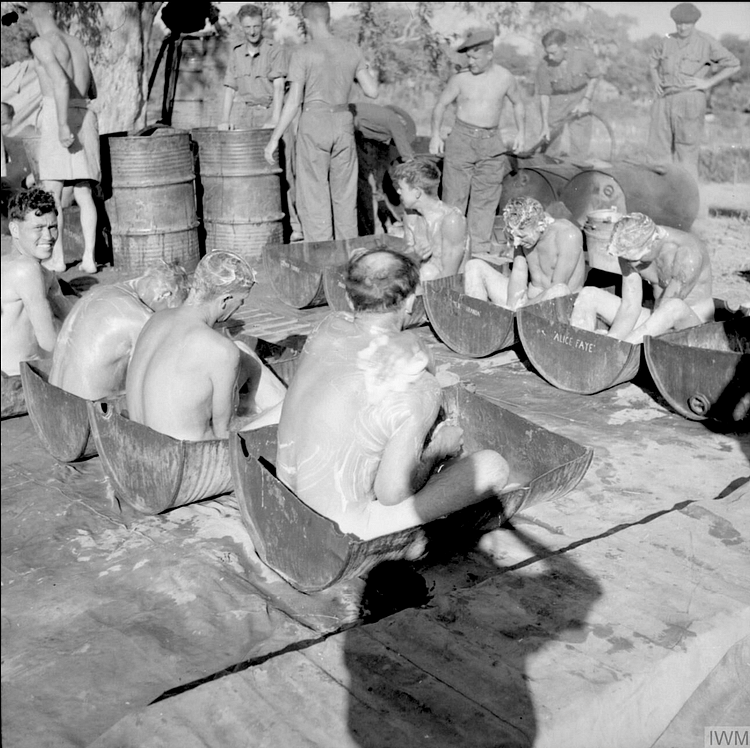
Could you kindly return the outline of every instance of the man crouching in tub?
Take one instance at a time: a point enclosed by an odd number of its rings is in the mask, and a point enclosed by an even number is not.
[[[354,257],[347,266],[346,287],[354,313],[336,312],[325,318],[307,341],[296,375],[285,397],[278,433],[277,474],[304,502],[339,525],[341,530],[368,539],[422,524],[501,492],[508,480],[509,466],[497,452],[486,450],[462,456],[462,429],[445,421],[437,424],[443,397],[428,350],[415,334],[402,329],[408,320],[419,279],[419,269],[409,257],[386,249],[374,249]]]
[[[151,316],[138,337],[128,369],[126,384],[127,405],[130,419],[180,440],[198,441],[227,438],[231,424],[239,429],[254,428],[277,422],[286,388],[262,363],[255,353],[240,342],[232,341],[214,329],[214,325],[227,320],[241,307],[254,284],[254,272],[240,256],[227,251],[213,251],[203,257],[196,268],[187,299],[181,307],[157,311]],[[256,415],[246,423],[236,422],[240,390],[244,385]]]

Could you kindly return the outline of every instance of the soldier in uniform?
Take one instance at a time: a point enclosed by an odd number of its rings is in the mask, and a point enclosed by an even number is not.
[[[662,162],[674,160],[698,179],[698,160],[706,110],[706,94],[713,87],[738,71],[740,66],[739,60],[712,37],[694,28],[702,13],[692,3],[681,3],[672,9],[671,16],[676,25],[676,31],[661,40],[652,51],[650,61],[651,76],[656,97],[652,107],[648,146],[651,156]],[[712,64],[721,68],[716,74],[711,75]]]
[[[238,13],[238,19],[246,40],[232,49],[224,80],[225,92],[219,129],[229,129],[233,124],[245,128],[273,128],[278,121],[283,104],[285,80],[287,73],[287,59],[282,47],[263,37],[263,21],[262,10],[258,5],[246,4],[241,7]],[[235,96],[240,99],[232,119]]]
[[[351,42],[334,37],[330,29],[330,8],[327,2],[304,2],[300,10],[309,40],[295,49],[290,58],[289,71],[290,89],[280,118],[265,150],[266,161],[273,164],[275,151],[281,138],[301,108],[296,147],[296,190],[297,208],[306,242],[353,238],[358,235],[356,209],[358,164],[354,135],[353,117],[348,104],[353,85],[356,79],[366,97],[377,98],[378,84],[359,48]]]
[[[582,116],[590,112],[590,104],[601,76],[601,72],[593,54],[587,49],[570,46],[566,34],[557,28],[545,33],[542,39],[545,55],[536,72],[536,92],[540,101],[542,128],[541,136],[549,141],[546,152],[552,155],[568,155],[573,160],[585,160],[589,153],[592,131],[592,121],[590,117]],[[551,138],[551,132],[567,118],[573,117],[567,124],[570,142],[569,154],[563,154],[562,140],[563,130],[555,137]]]

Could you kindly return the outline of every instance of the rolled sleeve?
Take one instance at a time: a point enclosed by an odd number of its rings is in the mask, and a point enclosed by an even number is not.
[[[287,79],[291,82],[296,82],[302,84],[304,84],[306,80],[306,68],[304,52],[304,48],[298,48],[293,51],[289,60],[287,75]]]
[[[275,45],[270,49],[269,56],[269,63],[268,76],[269,80],[274,80],[278,78],[287,78],[289,70],[289,62],[287,52],[282,46]]]
[[[710,39],[710,48],[711,62],[723,68],[740,67],[740,62],[738,58],[715,39]]]

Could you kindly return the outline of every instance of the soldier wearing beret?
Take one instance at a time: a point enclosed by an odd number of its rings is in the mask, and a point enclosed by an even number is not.
[[[740,64],[737,58],[712,37],[696,29],[695,25],[702,13],[692,3],[682,3],[672,8],[671,15],[677,30],[660,41],[652,51],[650,59],[650,70],[656,97],[652,109],[648,145],[648,150],[655,159],[662,161],[675,160],[698,180],[698,159],[706,109],[706,91],[739,71]],[[721,68],[716,74],[711,75],[712,64]]]
[[[503,142],[499,126],[505,98],[512,103],[517,132],[512,151],[524,150],[525,108],[518,83],[510,71],[493,62],[494,32],[490,29],[479,29],[470,32],[457,52],[465,52],[469,60],[468,68],[453,75],[439,97],[432,114],[430,153],[444,156],[442,198],[445,203],[456,207],[467,216],[473,253],[489,253],[496,211],[501,195],[503,178],[510,170],[509,160],[505,154],[511,149]],[[456,102],[455,125],[445,141],[441,135],[441,126],[446,107]]]

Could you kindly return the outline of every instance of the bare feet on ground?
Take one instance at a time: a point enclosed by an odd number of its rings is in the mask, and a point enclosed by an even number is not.
[[[87,274],[95,274],[99,271],[96,263],[89,264],[82,261],[79,265],[80,271]]]

